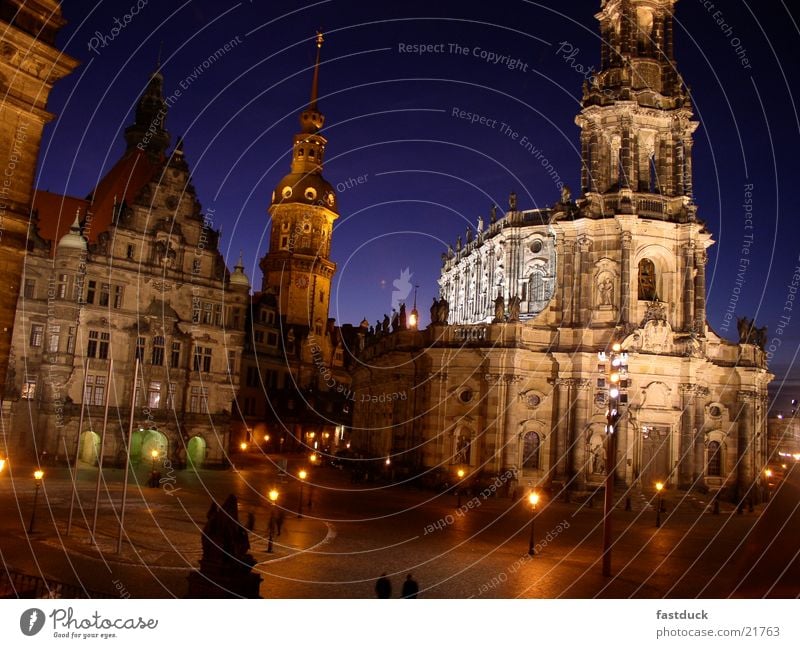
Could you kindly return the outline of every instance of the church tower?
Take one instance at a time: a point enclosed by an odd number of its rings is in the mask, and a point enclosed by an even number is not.
[[[320,132],[324,124],[324,116],[319,110],[317,101],[322,33],[317,33],[317,55],[314,69],[310,102],[299,116],[301,130],[294,138],[290,173],[279,182],[273,194],[269,210],[272,220],[269,251],[260,264],[263,274],[263,289],[278,295],[280,312],[287,324],[305,326],[318,335],[322,333],[327,321],[331,283],[336,266],[330,259],[330,248],[333,223],[338,217],[336,194],[333,187],[321,176],[327,140]]]

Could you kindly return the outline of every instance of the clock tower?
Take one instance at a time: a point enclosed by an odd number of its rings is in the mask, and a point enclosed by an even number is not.
[[[301,129],[294,137],[290,173],[279,182],[273,193],[269,211],[272,220],[269,250],[260,264],[263,274],[262,290],[274,292],[278,297],[280,312],[288,325],[307,326],[312,333],[321,334],[324,330],[328,315],[331,281],[337,265],[330,260],[330,247],[333,224],[338,217],[337,198],[333,187],[321,176],[327,140],[320,132],[324,123],[324,116],[317,106],[320,53],[323,41],[322,33],[317,33],[317,53],[309,105],[301,113],[299,118]]]

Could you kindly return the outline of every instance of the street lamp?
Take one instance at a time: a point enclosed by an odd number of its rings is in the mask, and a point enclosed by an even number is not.
[[[614,481],[616,466],[616,434],[621,416],[620,409],[628,403],[627,390],[629,386],[628,371],[628,354],[623,351],[620,342],[613,342],[610,353],[602,352],[598,353],[598,369],[601,375],[597,382],[597,402],[607,403],[606,415],[607,419],[606,433],[607,435],[606,470],[603,525],[603,549],[602,572],[603,576],[611,576],[611,562],[612,532],[611,517],[613,509]]]
[[[159,455],[159,454],[158,450],[154,449],[151,451],[152,465],[151,472],[155,473],[156,467],[156,462]]]
[[[764,469],[764,478],[766,494],[766,500],[769,501],[770,497],[770,480],[773,475],[773,471],[769,468]]]
[[[312,453],[309,458],[311,463],[315,465],[318,459],[318,455],[316,453]]]
[[[530,536],[529,541],[529,548],[528,555],[531,557],[535,555],[534,524],[537,506],[540,498],[539,494],[534,490],[528,495],[528,500],[531,506]]]
[[[301,469],[298,474],[298,477],[300,481],[300,485],[299,500],[297,516],[299,518],[303,517],[302,513],[303,503],[303,487],[304,481],[308,475],[307,470]]]
[[[34,471],[35,489],[33,507],[30,521],[28,531],[29,534],[33,533],[38,500],[38,495],[44,473],[41,469]]]
[[[6,459],[4,459],[0,458],[0,473],[4,470],[6,462]]]
[[[661,524],[662,500],[662,493],[664,486],[663,482],[658,481],[655,486],[657,493],[657,508],[656,523],[656,527],[659,528]]]
[[[267,553],[273,553],[273,542],[274,522],[275,508],[277,500],[279,496],[279,492],[274,488],[269,491],[268,495],[271,505],[271,509],[269,523],[269,529]]]
[[[241,442],[239,447],[242,452],[245,452],[248,448],[248,444],[245,442]]]
[[[461,508],[461,482],[465,476],[465,472],[463,468],[459,468],[457,472],[458,483],[456,487],[457,501],[457,508]]]

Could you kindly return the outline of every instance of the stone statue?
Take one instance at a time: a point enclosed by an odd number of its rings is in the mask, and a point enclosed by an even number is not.
[[[454,251],[452,245],[448,245],[447,255],[449,259],[454,257]]]
[[[473,235],[471,227],[468,226],[466,230],[465,239],[465,240],[467,244],[471,243],[473,239]]]
[[[433,298],[433,302],[430,308],[430,321],[431,325],[439,324],[439,304],[435,298]]]
[[[518,322],[520,318],[520,303],[521,301],[519,297],[515,295],[509,299],[509,318],[508,318],[510,322]]]
[[[462,248],[462,239],[460,235],[457,238],[456,246],[456,250],[457,252],[461,250]]]
[[[495,301],[495,314],[494,323],[499,323],[505,321],[505,303],[504,299],[502,295],[498,295]]]
[[[438,323],[440,324],[447,325],[449,316],[449,303],[443,296],[438,305]]]
[[[754,329],[754,342],[760,349],[764,350],[767,343],[768,328],[765,326],[763,327]]]
[[[639,263],[638,292],[639,300],[652,301],[659,301],[656,286],[656,276],[655,267],[652,261],[648,259],[644,259]]]
[[[478,234],[482,233],[484,228],[484,223],[483,219],[480,215],[477,220],[476,230]]]
[[[399,328],[399,316],[396,310],[394,309],[393,308],[393,313],[391,321],[391,328],[392,332],[396,332]]]
[[[400,308],[399,315],[399,319],[398,326],[400,330],[406,330],[407,326],[407,321],[406,308],[405,303],[401,303]]]
[[[517,196],[515,192],[512,192],[509,197],[509,207],[511,211],[516,211],[517,209]]]
[[[561,201],[562,205],[567,205],[571,203],[572,194],[570,188],[565,185],[561,189]]]
[[[370,326],[368,335],[370,338],[374,337],[375,333],[375,330],[373,326]]]
[[[382,333],[385,335],[389,333],[390,324],[390,320],[388,316],[388,315],[385,314],[383,319],[382,326]]]
[[[494,203],[490,209],[490,224],[494,224],[497,220],[497,207]]]
[[[737,318],[737,329],[739,336],[739,343],[744,344],[748,343],[753,322],[746,317]]]
[[[382,333],[382,325],[380,320],[376,320],[375,331],[375,335],[379,337]]]
[[[613,281],[608,276],[604,276],[598,284],[599,296],[599,304],[602,306],[611,306],[613,303]]]

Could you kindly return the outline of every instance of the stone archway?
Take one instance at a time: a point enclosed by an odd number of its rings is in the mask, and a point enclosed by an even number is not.
[[[200,436],[193,436],[187,444],[187,467],[195,469],[202,468],[206,455],[207,445],[204,439]]]
[[[81,462],[92,465],[97,465],[100,448],[100,436],[91,430],[87,430],[82,433],[80,439],[80,445],[79,458]]]
[[[169,445],[167,437],[162,433],[154,429],[150,429],[141,431],[141,441],[140,450],[137,455],[133,455],[133,450],[134,444],[132,443],[132,457],[135,456],[141,461],[152,461],[152,451],[156,450],[158,454],[158,461],[162,461],[166,458],[169,458]]]

